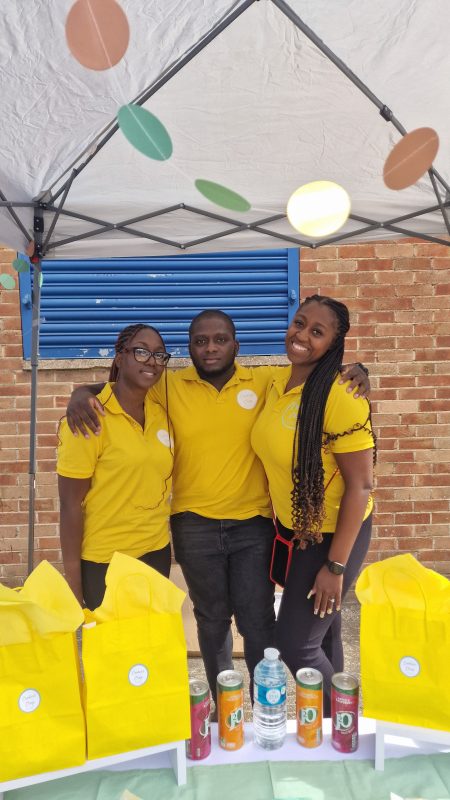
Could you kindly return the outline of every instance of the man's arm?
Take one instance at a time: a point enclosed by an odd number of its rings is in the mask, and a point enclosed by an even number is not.
[[[82,507],[82,503],[91,485],[91,479],[77,479],[65,477],[58,475],[58,484],[60,503],[60,536],[62,555],[66,580],[79,602],[83,606],[83,598],[81,574],[81,546],[84,528],[84,517]]]
[[[97,398],[96,395],[100,393],[106,384],[89,385],[76,388],[72,393],[66,411],[67,422],[70,430],[76,437],[80,431],[88,439],[91,431],[96,435],[100,434],[101,426],[98,415],[105,416],[103,406]]]
[[[350,393],[356,389],[354,396],[356,398],[361,397],[366,398],[370,395],[371,387],[367,368],[358,362],[350,365],[342,365],[341,370],[341,378],[339,382],[341,384],[350,381],[346,391]]]

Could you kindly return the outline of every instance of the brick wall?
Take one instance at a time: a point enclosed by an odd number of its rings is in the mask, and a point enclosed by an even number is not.
[[[370,556],[371,560],[411,550],[424,564],[450,576],[449,486],[450,480],[450,248],[409,240],[398,242],[324,247],[314,251],[301,251],[301,296],[314,292],[327,293],[349,304],[353,323],[348,339],[347,360],[362,360],[370,369],[373,388],[374,420],[379,438],[379,461],[377,471],[375,531]],[[26,574],[28,506],[28,454],[30,371],[23,369],[18,291],[0,289],[0,580],[13,585],[20,583]],[[57,532],[58,507],[54,463],[57,423],[65,408],[67,397],[74,385],[105,380],[107,369],[87,367],[80,369],[43,369],[39,374],[38,395],[36,517],[36,559],[45,558],[59,566],[60,554]],[[15,274],[10,266],[14,253],[0,249],[0,271]]]

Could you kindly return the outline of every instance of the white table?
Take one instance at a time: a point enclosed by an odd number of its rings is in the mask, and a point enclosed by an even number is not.
[[[331,719],[324,719],[324,740],[321,746],[311,749],[300,746],[297,741],[295,732],[296,726],[295,720],[288,720],[288,733],[283,747],[268,752],[255,744],[253,737],[253,725],[245,724],[245,743],[241,749],[234,752],[226,751],[218,745],[217,723],[212,724],[212,750],[208,758],[200,761],[185,760],[185,742],[177,742],[86,762],[82,766],[50,773],[46,773],[0,784],[0,800],[3,800],[3,793],[14,788],[18,788],[96,769],[107,768],[112,770],[173,768],[178,785],[186,783],[186,767],[267,761],[334,761],[367,759],[374,761],[375,769],[384,769],[384,757],[397,758],[414,754],[429,754],[439,752],[450,752],[450,733],[421,728],[412,728],[360,717],[359,724],[359,746],[357,752],[343,755],[331,746]]]

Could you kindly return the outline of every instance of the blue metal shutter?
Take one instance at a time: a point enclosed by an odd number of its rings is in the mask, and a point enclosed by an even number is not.
[[[192,318],[204,308],[219,308],[230,314],[236,324],[242,355],[279,354],[284,353],[284,335],[289,320],[297,307],[299,287],[299,252],[296,248],[250,252],[191,255],[155,258],[127,258],[96,260],[43,260],[43,279],[41,302],[40,357],[62,359],[111,357],[118,332],[127,325],[138,322],[148,322],[160,331],[170,352],[176,356],[187,356],[187,329]],[[30,273],[21,273],[22,318],[24,357],[29,359],[31,342]]]

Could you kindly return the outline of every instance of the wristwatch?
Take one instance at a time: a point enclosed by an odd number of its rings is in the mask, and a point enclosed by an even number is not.
[[[338,562],[327,559],[325,563],[330,572],[336,575],[341,575],[344,573],[345,569],[345,565],[342,564]]]

